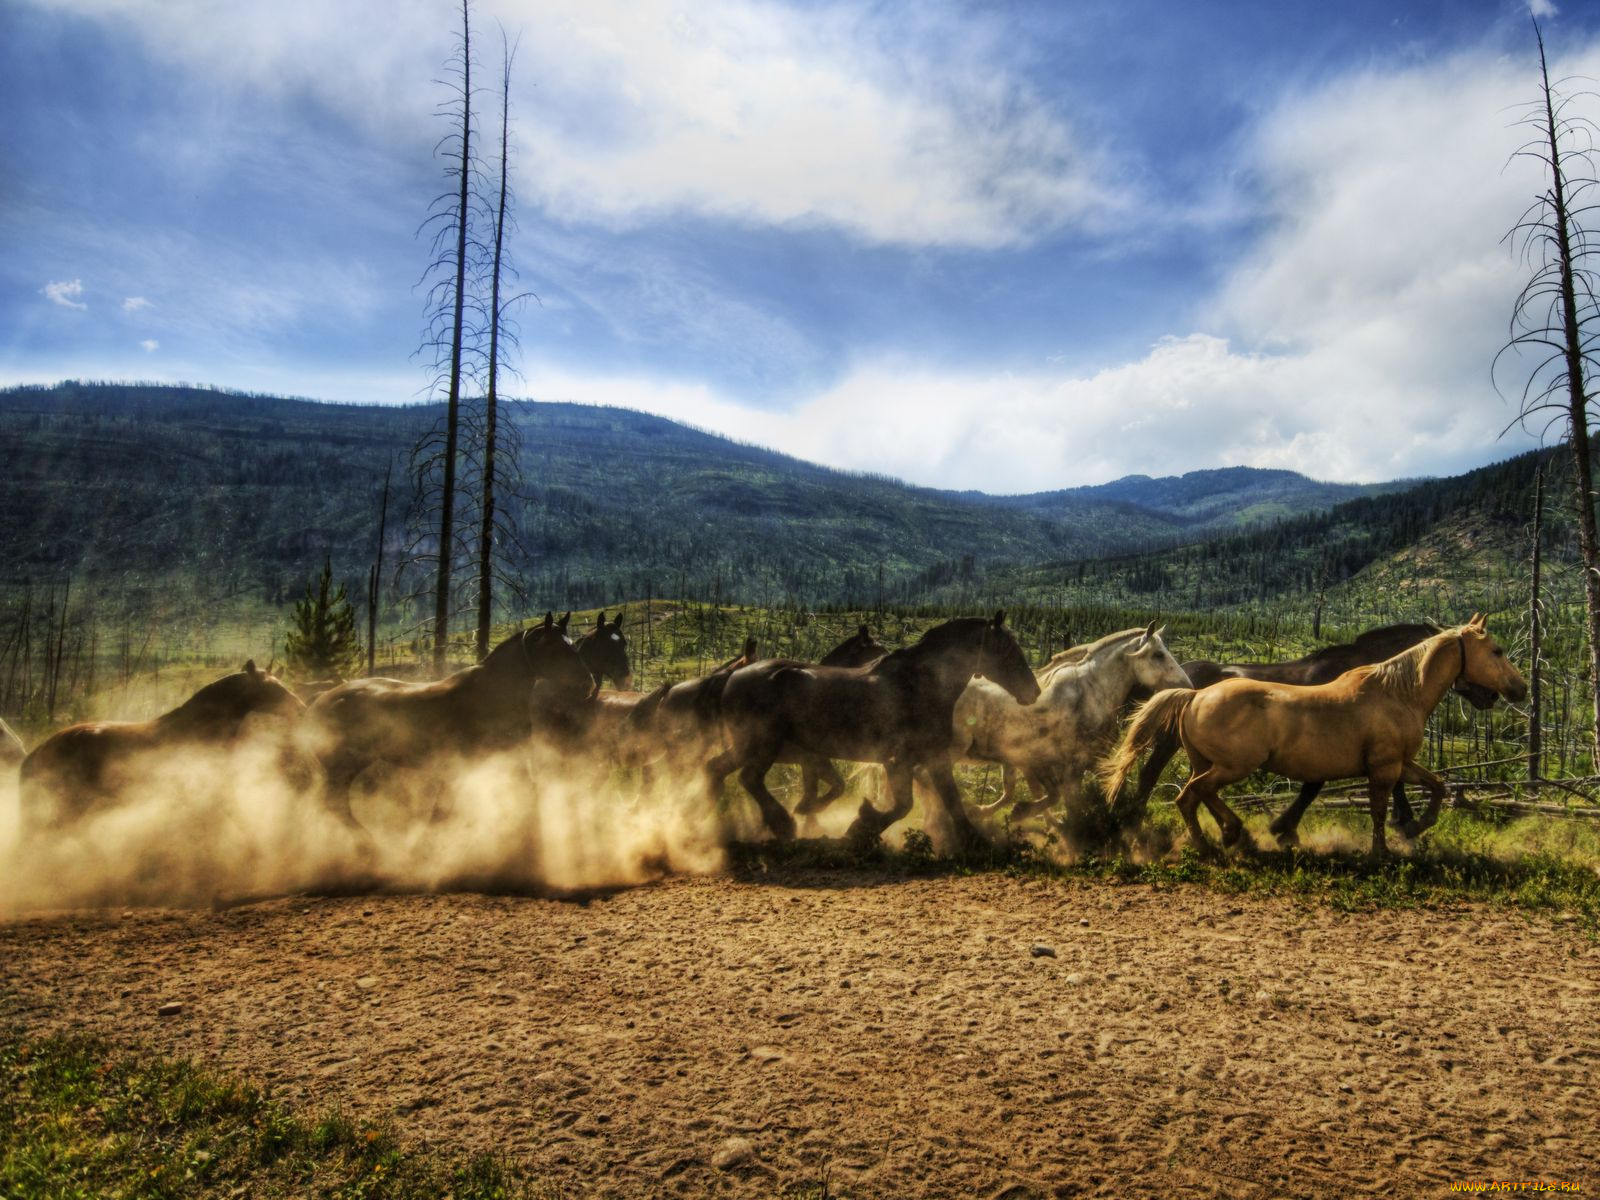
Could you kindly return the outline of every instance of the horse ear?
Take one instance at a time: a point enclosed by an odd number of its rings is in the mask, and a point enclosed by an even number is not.
[[[246,661],[242,669],[244,673],[254,678],[259,677],[260,672],[253,658]]]
[[[563,633],[566,631],[572,614],[569,610],[557,623],[557,627],[561,629]]]
[[[596,626],[597,629],[603,629],[606,623],[606,615],[604,611],[601,611],[597,617]]]
[[[870,633],[868,624],[864,623],[859,625],[858,636],[864,639],[870,639]]]
[[[992,623],[994,628],[998,629],[1004,626],[1004,609],[996,610]]]
[[[1147,644],[1157,632],[1156,621],[1152,620],[1145,629],[1141,640],[1141,644]]]
[[[612,629],[620,629],[623,624],[623,610],[619,610],[612,618]]]
[[[743,651],[743,656],[748,660],[753,660],[755,656],[757,648],[757,642],[754,636],[748,636],[744,644]]]
[[[544,618],[543,627],[547,629],[554,627],[554,619],[552,611],[547,610]]]
[[[1470,624],[1476,628],[1481,630],[1486,627],[1486,616],[1481,613],[1476,613],[1473,617]]]

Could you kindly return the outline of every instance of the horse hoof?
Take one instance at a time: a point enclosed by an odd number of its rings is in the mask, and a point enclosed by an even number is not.
[[[1292,830],[1274,831],[1280,849],[1287,850],[1299,848],[1300,842],[1296,831]]]
[[[875,824],[869,823],[858,817],[846,830],[845,837],[848,843],[859,848],[871,848],[879,845],[881,831]]]
[[[1221,842],[1224,849],[1230,849],[1239,843],[1244,832],[1243,825],[1232,825],[1223,830]]]
[[[1413,819],[1403,822],[1399,828],[1402,835],[1409,840],[1415,841],[1427,827],[1417,820]]]

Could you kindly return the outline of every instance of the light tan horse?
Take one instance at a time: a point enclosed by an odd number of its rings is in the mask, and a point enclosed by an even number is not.
[[[1425,721],[1447,692],[1460,681],[1480,685],[1515,703],[1527,695],[1526,683],[1485,628],[1484,618],[1477,614],[1465,625],[1444,631],[1376,665],[1355,668],[1320,686],[1294,686],[1244,678],[1226,679],[1203,690],[1175,689],[1159,693],[1139,709],[1118,747],[1101,765],[1110,796],[1115,797],[1141,754],[1163,733],[1177,732],[1191,763],[1191,776],[1175,800],[1196,848],[1214,854],[1199,826],[1196,810],[1202,801],[1218,822],[1224,847],[1239,841],[1244,826],[1218,795],[1220,789],[1262,768],[1303,782],[1366,777],[1373,825],[1372,855],[1386,854],[1384,826],[1388,798],[1398,780],[1422,785],[1431,795],[1426,813],[1403,829],[1412,838],[1435,823],[1446,790],[1439,777],[1414,761],[1423,744]]]

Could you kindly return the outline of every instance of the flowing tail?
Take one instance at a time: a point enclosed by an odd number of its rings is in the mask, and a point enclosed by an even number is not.
[[[1180,721],[1199,689],[1173,688],[1158,693],[1138,709],[1117,747],[1101,761],[1097,773],[1103,782],[1108,801],[1114,801],[1139,758],[1164,734],[1177,735]]]

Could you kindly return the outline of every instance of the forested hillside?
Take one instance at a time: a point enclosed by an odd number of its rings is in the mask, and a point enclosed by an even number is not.
[[[1005,566],[1115,554],[1187,540],[1254,516],[1314,510],[1361,490],[1276,471],[1206,471],[1169,479],[1134,477],[1107,485],[1017,498],[946,492],[832,470],[633,411],[544,403],[510,406],[521,440],[522,493],[504,504],[517,536],[507,558],[532,604],[584,606],[651,594],[816,604],[920,599],[929,588],[972,584]],[[380,486],[387,467],[396,466],[397,511],[391,517],[386,549],[390,566],[403,562],[406,453],[439,416],[437,406],[352,406],[170,386],[69,383],[0,391],[0,439],[9,468],[0,483],[0,583],[117,579],[124,590],[161,589],[176,579],[186,595],[257,596],[269,606],[286,603],[328,556],[357,591],[376,549]]]

